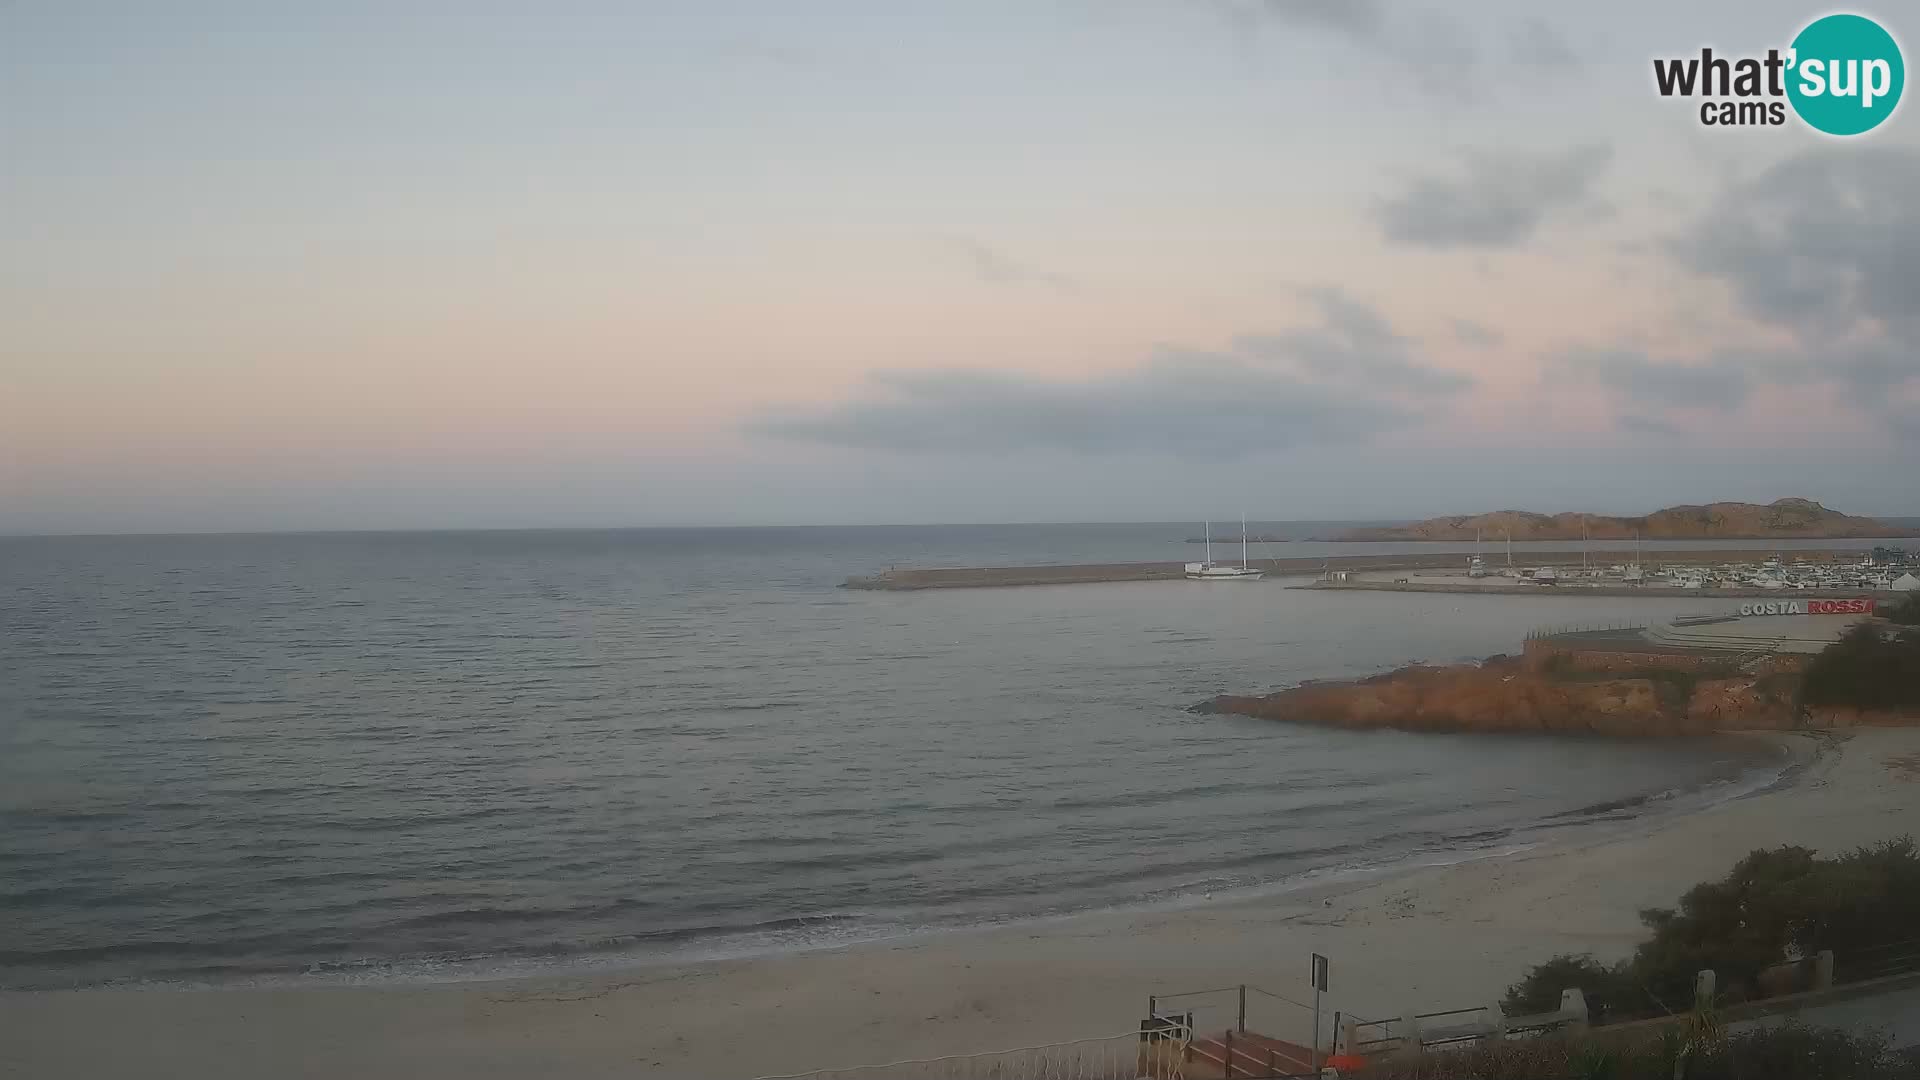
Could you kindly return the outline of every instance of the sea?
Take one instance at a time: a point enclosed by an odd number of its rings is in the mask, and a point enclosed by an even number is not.
[[[673,529],[0,538],[0,988],[445,981],[755,955],[1096,911],[1188,904],[1471,858],[1494,858],[1594,829],[1739,796],[1779,780],[1782,762],[1747,743],[1353,732],[1188,711],[1206,697],[1514,651],[1532,626],[1669,618],[1712,601],[1299,592],[1284,579],[1228,584],[1175,581],[897,593],[841,589],[844,579],[890,567],[1191,559],[1198,524]],[[1445,545],[1325,544],[1339,523],[1254,523],[1255,532],[1299,539],[1256,546],[1255,557],[1449,549]]]

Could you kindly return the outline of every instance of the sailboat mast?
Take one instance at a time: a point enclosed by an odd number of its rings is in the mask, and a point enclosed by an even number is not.
[[[1246,516],[1243,509],[1242,516],[1242,536],[1243,546],[1242,569],[1249,568],[1248,553],[1248,538]]]
[[[1206,563],[1211,564],[1211,550],[1210,519],[1204,524],[1204,532],[1206,547],[1206,552],[1205,559]]]

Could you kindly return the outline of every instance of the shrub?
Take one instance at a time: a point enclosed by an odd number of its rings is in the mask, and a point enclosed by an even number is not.
[[[1920,630],[1902,630],[1890,635],[1871,623],[1861,623],[1850,630],[1837,642],[1817,654],[1807,668],[1803,684],[1803,701],[1809,705],[1834,705],[1864,708],[1896,708],[1920,706]]]
[[[1916,938],[1912,913],[1920,910],[1920,850],[1908,836],[1822,859],[1809,849],[1789,846],[1751,851],[1721,880],[1695,885],[1682,896],[1676,908],[1643,910],[1641,917],[1651,934],[1628,959],[1610,968],[1585,955],[1559,955],[1533,968],[1509,989],[1502,1007],[1515,1016],[1556,1009],[1562,989],[1581,988],[1597,1023],[1691,1009],[1695,976],[1701,969],[1713,969],[1724,1001],[1756,996],[1761,971],[1790,959],[1833,950],[1844,979],[1851,956],[1870,957],[1876,948]]]
[[[1643,1035],[1630,1040],[1616,1037],[1550,1038],[1492,1043],[1468,1050],[1428,1054],[1413,1062],[1383,1062],[1359,1074],[1369,1080],[1674,1080],[1677,1074],[1688,1080],[1920,1080],[1920,1060],[1891,1050],[1882,1036],[1789,1025],[1694,1041],[1679,1031]]]
[[[1903,599],[1892,604],[1881,613],[1891,622],[1904,625],[1920,625],[1920,592],[1907,594]]]
[[[1733,997],[1743,996],[1743,989],[1755,986],[1760,970],[1783,961],[1792,942],[1790,930],[1816,860],[1812,850],[1787,846],[1750,852],[1723,880],[1696,885],[1681,897],[1678,909],[1651,909],[1641,912],[1642,921],[1653,933],[1636,951],[1623,973],[1666,1009],[1681,1013],[1691,1006],[1696,973],[1703,969],[1715,970],[1719,985]]]
[[[1563,992],[1568,989],[1581,989],[1594,1022],[1603,1022],[1606,1016],[1626,1014],[1633,991],[1616,971],[1598,962],[1589,954],[1562,954],[1534,967],[1518,982],[1509,987],[1502,1002],[1502,1009],[1509,1016],[1533,1015],[1555,1011],[1559,1008]]]

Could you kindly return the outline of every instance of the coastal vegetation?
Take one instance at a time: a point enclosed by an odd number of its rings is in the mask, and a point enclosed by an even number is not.
[[[1677,908],[1643,910],[1640,918],[1651,934],[1630,956],[1610,966],[1584,954],[1558,955],[1534,967],[1509,988],[1502,1007],[1511,1015],[1533,1014],[1557,1009],[1562,990],[1580,988],[1597,1024],[1686,1011],[1692,1007],[1696,973],[1706,968],[1716,972],[1719,1004],[1769,997],[1782,981],[1782,965],[1830,950],[1835,954],[1837,977],[1843,980],[1880,973],[1889,950],[1907,946],[1920,959],[1912,913],[1920,910],[1920,853],[1911,837],[1903,837],[1827,859],[1802,846],[1752,850],[1724,878],[1696,885],[1680,898]]]
[[[1714,1028],[1671,1029],[1634,1038],[1566,1037],[1494,1042],[1469,1050],[1424,1055],[1415,1061],[1382,1063],[1357,1074],[1371,1080],[1756,1080],[1920,1080],[1920,1053],[1893,1050],[1880,1035],[1790,1025],[1728,1035]]]
[[[1920,625],[1920,592],[1906,594],[1904,599],[1886,608],[1883,613],[1885,618],[1895,624],[1911,626]]]
[[[1730,502],[1669,507],[1640,517],[1620,517],[1578,513],[1543,514],[1517,510],[1432,518],[1404,525],[1354,529],[1334,538],[1341,541],[1380,541],[1559,540],[1665,540],[1892,537],[1905,531],[1871,518],[1847,515],[1808,499],[1784,498],[1769,504]]]
[[[1863,623],[1850,629],[1840,640],[1814,657],[1804,675],[1801,691],[1804,703],[1810,706],[1840,706],[1866,710],[1896,710],[1920,708],[1920,628],[1904,628],[1890,632],[1870,623]],[[1910,599],[1897,611],[1905,618],[1920,619],[1916,602]]]

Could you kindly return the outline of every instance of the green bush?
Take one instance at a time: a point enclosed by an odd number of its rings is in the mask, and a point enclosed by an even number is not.
[[[1881,1036],[1787,1025],[1725,1037],[1709,1034],[1705,1038],[1675,1029],[1634,1039],[1595,1037],[1533,1039],[1491,1043],[1474,1049],[1428,1054],[1413,1062],[1382,1062],[1359,1074],[1367,1080],[1673,1080],[1677,1075],[1687,1080],[1920,1080],[1920,1059],[1890,1050]]]
[[[1807,848],[1786,846],[1749,852],[1723,880],[1696,885],[1681,897],[1678,909],[1648,909],[1640,915],[1653,935],[1636,950],[1624,973],[1665,1009],[1680,1013],[1691,1007],[1696,973],[1703,969],[1714,969],[1719,987],[1736,999],[1748,995],[1762,969],[1783,962],[1795,939],[1792,930],[1815,874],[1816,855]]]
[[[1532,968],[1521,981],[1510,986],[1502,1002],[1502,1011],[1509,1016],[1524,1016],[1551,1012],[1559,1009],[1563,990],[1580,989],[1595,1022],[1604,1022],[1606,1017],[1631,1014],[1633,989],[1616,970],[1600,963],[1589,954],[1562,954]]]
[[[1803,700],[1807,705],[1830,705],[1888,709],[1920,706],[1920,630],[1902,630],[1889,635],[1871,623],[1861,623],[1849,631],[1837,642],[1817,654],[1806,670],[1802,688]]]
[[[1823,859],[1809,849],[1789,846],[1751,851],[1723,879],[1694,886],[1682,896],[1676,909],[1649,909],[1640,915],[1652,935],[1627,959],[1610,968],[1585,955],[1560,955],[1534,967],[1508,990],[1503,1006],[1513,1016],[1556,1009],[1562,989],[1581,988],[1597,1023],[1691,1009],[1695,976],[1701,969],[1713,969],[1723,1001],[1757,996],[1760,971],[1791,959],[1833,950],[1843,978],[1850,957],[1870,955],[1875,948],[1914,939],[1913,913],[1920,910],[1920,851],[1908,836]]]
[[[1879,613],[1893,623],[1905,625],[1920,625],[1920,592],[1909,594]]]

